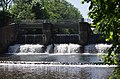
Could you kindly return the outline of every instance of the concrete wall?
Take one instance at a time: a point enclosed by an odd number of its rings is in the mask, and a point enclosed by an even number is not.
[[[15,27],[14,25],[8,25],[10,26],[5,26],[0,28],[0,53],[2,53],[6,52],[7,49],[9,45],[15,42],[16,40]]]
[[[43,31],[43,35],[44,33],[43,38],[43,44],[46,45],[50,44],[52,41],[52,31],[53,25],[50,23],[43,23],[43,30],[42,28]]]
[[[90,36],[93,34],[89,23],[85,22],[80,22],[79,25],[80,23],[80,27],[79,31],[80,35],[79,33],[80,37],[79,42],[80,40],[79,44],[84,46],[84,45],[88,44]]]

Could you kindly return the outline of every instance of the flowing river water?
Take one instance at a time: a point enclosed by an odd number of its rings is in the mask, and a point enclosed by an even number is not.
[[[112,45],[102,44],[93,44],[85,46],[85,50],[84,48],[85,53],[80,53],[80,48],[81,46],[77,44],[59,44],[49,45],[43,53],[43,45],[35,44],[27,44],[23,45],[17,44],[16,45],[10,46],[7,53],[0,56],[0,79],[107,79],[112,73],[114,71],[115,65],[111,65],[103,64],[102,58],[100,54],[105,54],[107,51],[111,46]],[[52,53],[49,52],[52,51]]]

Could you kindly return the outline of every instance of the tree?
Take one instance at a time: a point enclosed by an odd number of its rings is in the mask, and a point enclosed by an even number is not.
[[[113,52],[115,47],[116,49],[115,53],[120,52],[120,0],[84,0],[83,3],[85,2],[89,2],[91,4],[89,8],[90,12],[89,10],[89,17],[93,19],[93,25],[95,25],[100,30],[101,34],[103,34],[105,39],[107,40],[105,41],[110,41],[113,45],[109,51],[109,55],[107,56],[110,56],[112,52],[112,50]]]
[[[47,11],[44,7],[43,4],[43,0],[37,1],[38,0],[33,0],[32,3],[33,7],[32,5],[32,11],[35,15],[35,19],[44,19],[49,18],[48,12]]]
[[[70,3],[64,0],[51,0],[47,1],[47,0],[46,1],[44,0],[44,5],[43,3],[44,8],[48,11],[49,17],[51,19],[78,19],[82,18],[82,16],[80,12],[79,12],[77,8],[76,8]]]
[[[11,14],[15,15],[14,16],[14,19],[17,20],[25,20],[34,19],[34,13],[32,13],[32,9],[31,11],[32,7],[31,0],[15,0],[14,3],[13,7],[12,5],[11,7],[11,11],[10,9]]]
[[[11,13],[13,13],[15,15],[16,19],[78,19],[82,18],[82,16],[78,10],[77,8],[76,8],[72,5],[66,1],[64,0],[60,1],[62,0],[15,0],[14,3],[13,7],[12,5]]]
[[[12,4],[12,0],[0,0],[0,8],[4,11],[5,11],[9,9],[11,4]]]
[[[120,0],[83,0],[82,3],[86,2],[89,3],[90,3],[89,12],[89,17],[93,19],[93,25],[97,27],[103,35],[107,42],[108,41],[112,43],[112,47],[109,49],[106,59],[105,57],[105,61],[109,62],[110,65],[113,62],[114,62],[113,59],[114,55],[112,53],[113,51],[116,55],[117,52],[119,55],[120,51]],[[116,76],[112,79],[120,79],[120,74],[117,74],[117,76],[115,75]],[[119,69],[118,71],[117,69],[115,72],[120,73]],[[119,61],[118,64],[120,64]],[[110,62],[111,60],[111,63]]]

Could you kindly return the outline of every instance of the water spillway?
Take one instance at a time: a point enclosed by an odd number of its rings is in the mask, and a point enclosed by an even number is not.
[[[0,73],[0,78],[5,79],[12,79],[13,77],[16,79],[106,79],[111,75],[114,70],[115,65],[110,65],[103,64],[103,62],[101,56],[98,56],[98,53],[104,53],[105,50],[108,50],[111,45],[101,44],[94,45],[89,45],[85,46],[85,53],[80,53],[80,49],[81,45],[75,44],[60,44],[48,45],[45,50],[46,51],[43,51],[44,45],[36,44],[27,44],[23,45],[18,44],[11,46],[9,48],[9,53],[6,54],[0,57],[0,71],[3,73]],[[91,46],[94,46],[95,49],[91,49],[94,48]],[[51,53],[49,52],[54,51]],[[103,52],[98,52],[101,51]],[[92,52],[93,50],[93,54]]]
[[[12,54],[13,53],[42,53],[42,49],[43,45],[36,44],[36,45],[29,44],[21,45],[19,44],[15,44],[17,45],[10,46],[8,52]]]
[[[85,45],[85,49],[84,52],[89,53],[107,53],[107,52],[112,45],[110,44],[91,44],[86,46]]]
[[[79,51],[81,46],[77,44],[60,44],[48,45],[46,49],[45,48],[45,52],[42,51],[44,46],[39,44],[27,44],[23,45],[18,44],[11,46],[10,45],[8,52],[12,54],[13,53],[49,53],[52,49],[53,51],[53,53],[77,53],[81,52]],[[54,49],[53,47],[54,45]]]
[[[75,44],[70,44],[72,43],[68,44],[54,44],[48,45],[46,49],[45,48],[45,52],[43,52],[43,49],[44,45],[36,44],[23,44],[25,45],[16,44],[12,46],[9,47],[8,52],[12,54],[13,53],[50,53],[51,49],[53,52],[51,53],[81,53],[80,50],[81,45]],[[95,54],[100,53],[107,53],[108,49],[113,45],[105,44],[89,44],[91,45],[86,45],[84,48],[84,52],[87,53],[97,53]]]
[[[0,78],[3,79],[13,79],[13,76],[16,79],[107,79],[112,72],[114,70],[111,68],[115,66],[111,66],[111,67],[107,65],[102,66],[88,65],[81,65],[83,66],[79,65],[80,66],[76,65],[47,65],[43,64],[39,65],[21,64],[23,65],[19,64],[9,65],[10,64],[6,65],[2,64],[2,66],[0,63],[1,68],[0,66],[0,71],[2,71],[2,73],[0,73]]]
[[[52,62],[69,63],[82,64],[80,63],[84,64],[87,63],[85,64],[98,63],[103,63],[102,58],[102,57],[98,55],[100,53],[105,54],[107,51],[111,46],[112,45],[102,44],[93,44],[85,46],[85,50],[84,48],[85,53],[80,53],[80,49],[81,45],[75,44],[54,44],[54,45],[52,44],[47,46],[45,50],[44,47],[44,45],[36,44],[26,44],[24,45],[16,44],[14,45],[9,47],[9,51],[8,52],[10,53],[7,53],[8,57],[2,58],[0,58],[1,61],[2,59],[2,61],[6,60],[13,61],[11,60],[18,61],[39,61]]]
[[[69,20],[64,21],[58,20],[53,21],[43,20],[40,22],[39,20],[35,21],[29,21],[27,20],[19,23],[15,23],[16,28],[10,31],[15,33],[13,34],[8,34],[11,32],[5,33],[4,32],[0,35],[4,34],[0,43],[2,47],[12,44],[11,42],[14,42],[19,43],[9,47],[8,51],[9,52],[4,54],[0,54],[0,79],[107,79],[112,73],[113,72],[116,65],[110,65],[104,64],[101,55],[97,55],[100,53],[105,54],[111,46],[112,45],[104,44],[95,44],[98,43],[104,43],[99,40],[99,34],[95,35],[92,33],[90,24],[86,22],[79,22],[79,20],[73,20],[69,21]],[[89,45],[86,44],[91,44]]]
[[[80,48],[81,46],[77,44],[55,44],[54,53],[79,53],[80,52]]]

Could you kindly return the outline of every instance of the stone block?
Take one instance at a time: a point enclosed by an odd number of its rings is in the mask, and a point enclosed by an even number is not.
[[[90,24],[86,22],[80,22],[79,25],[80,23],[79,34],[80,34],[79,37],[80,38],[79,41],[80,41],[79,44],[84,46],[84,45],[88,44],[88,41],[91,34],[93,34],[91,28],[90,29]]]

